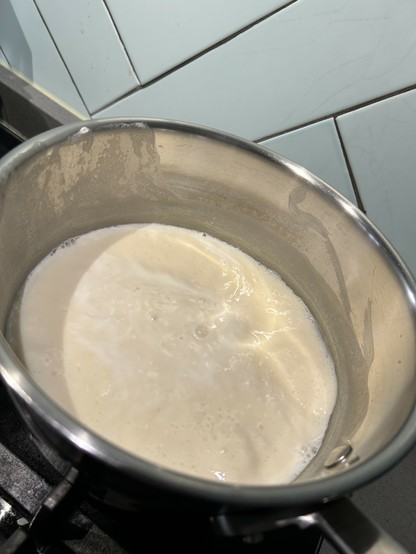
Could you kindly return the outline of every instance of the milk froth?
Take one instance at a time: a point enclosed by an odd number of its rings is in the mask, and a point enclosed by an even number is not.
[[[165,467],[204,478],[243,484],[278,484],[292,482],[307,465],[321,444],[335,403],[337,386],[333,363],[312,316],[303,302],[278,276],[236,248],[203,233],[161,224],[137,224],[101,229],[76,238],[44,259],[31,273],[11,314],[8,337],[17,354],[44,390],[87,427],[129,452]]]

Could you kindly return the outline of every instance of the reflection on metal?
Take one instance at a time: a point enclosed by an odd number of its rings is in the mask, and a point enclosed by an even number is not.
[[[0,497],[0,525],[3,519],[4,520],[9,514],[12,509],[12,506],[6,502],[3,498]]]
[[[332,468],[340,464],[345,463],[350,456],[353,450],[351,444],[346,444],[338,447],[334,448],[326,459],[325,466],[327,469]]]
[[[19,139],[24,140],[40,133],[67,123],[75,122],[82,119],[81,115],[59,103],[46,93],[11,69],[0,63],[0,124],[16,135]]]
[[[339,554],[410,554],[403,546],[387,533],[375,522],[369,517],[363,513],[347,498],[342,498],[328,503],[317,511],[294,517],[281,518],[277,512],[273,521],[273,514],[253,514],[248,517],[244,514],[222,514],[216,517],[213,524],[218,532],[228,537],[245,536],[249,535],[253,537],[258,536],[262,533],[271,529],[282,529],[293,525],[304,531],[313,528],[318,528]]]

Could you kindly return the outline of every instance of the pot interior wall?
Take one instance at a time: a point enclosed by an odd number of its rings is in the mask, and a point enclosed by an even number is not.
[[[414,407],[416,394],[415,310],[414,298],[393,254],[373,227],[351,204],[303,169],[263,149],[212,134],[166,125],[136,123],[120,125],[100,125],[94,123],[57,141],[52,133],[38,143],[34,141],[1,168],[0,261],[0,318],[4,329],[12,301],[30,270],[51,250],[66,239],[100,227],[131,222],[160,222],[201,230],[239,247],[281,275],[306,303],[318,322],[335,361],[339,386],[337,404],[323,445],[313,462],[300,478],[306,480],[318,478],[349,467],[346,463],[328,471],[323,465],[333,449],[346,444],[352,445],[352,459],[358,464],[376,454],[396,435]]]

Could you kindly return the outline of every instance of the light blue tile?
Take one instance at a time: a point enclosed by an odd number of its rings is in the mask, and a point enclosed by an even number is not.
[[[1,4],[0,25],[0,45],[11,67],[17,70],[29,79],[42,87],[83,115],[87,115],[87,111],[53,42],[32,0],[0,0]]]
[[[68,69],[89,111],[94,111],[101,108],[109,102],[133,89],[139,84],[111,19],[102,0],[36,0],[36,3]]]
[[[416,89],[355,111],[338,118],[338,123],[358,188],[368,215],[385,234],[401,254],[412,271],[416,275],[416,115]]]
[[[263,16],[287,4],[289,0],[264,0],[257,2],[249,0],[201,0],[194,2],[187,0],[136,0],[107,0],[107,4],[136,71],[142,83],[147,82],[223,39]]]
[[[279,136],[260,142],[260,144],[280,154],[304,167],[336,189],[352,202],[356,203],[356,199],[334,123],[333,119],[328,119]]]
[[[253,139],[257,139],[307,123],[416,82],[416,43],[414,30],[416,26],[416,2],[411,0],[299,0],[266,20],[162,79],[104,110],[100,115],[130,115],[157,116],[189,121],[217,128]]]

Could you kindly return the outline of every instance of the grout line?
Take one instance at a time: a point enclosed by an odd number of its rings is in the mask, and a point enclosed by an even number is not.
[[[306,122],[292,127],[286,128],[284,130],[255,139],[254,138],[254,142],[259,143],[276,138],[280,137],[292,132],[300,130],[323,121],[325,121],[334,117],[334,114],[327,114],[327,115],[314,119],[310,120]]]
[[[203,50],[199,52],[168,70],[145,83],[141,84],[144,89],[150,86],[174,72],[200,58],[211,51],[229,42],[238,36],[281,11],[297,1],[298,0],[289,0],[285,5],[280,7],[252,22]]]
[[[83,96],[74,79],[68,67],[54,38],[40,10],[38,5],[37,0],[33,0],[34,5],[38,13],[57,52],[57,53],[61,60],[67,72],[69,77],[73,84],[82,102],[87,113],[91,115],[91,113],[88,108]]]
[[[338,138],[349,176],[351,181],[355,196],[356,196],[357,204],[358,208],[365,213],[366,212],[359,190],[352,168],[342,136],[337,120],[334,117],[333,120],[336,132]]]
[[[126,48],[118,28],[107,4],[107,0],[102,0],[104,7],[111,22],[114,28],[115,32],[124,51],[126,57],[135,76],[140,86],[141,85],[141,81],[139,76],[134,66],[131,58]],[[132,94],[132,90],[128,92]]]
[[[97,110],[91,113],[92,116],[124,99],[130,95],[138,91],[149,87],[180,69],[190,64],[208,53],[229,42],[241,34],[261,23],[267,19],[273,16],[277,13],[285,9],[296,2],[298,0],[290,0],[285,4],[277,8],[271,12],[252,22],[203,50],[199,52],[182,62],[144,83],[132,90],[114,99],[104,106]],[[138,75],[136,74],[136,75],[140,83]]]
[[[332,114],[333,117],[339,117],[347,114],[358,109],[364,108],[378,102],[380,102],[401,94],[414,90],[416,90],[416,82],[415,84],[409,85],[396,90],[360,103],[352,107],[349,107]]]
[[[254,142],[258,143],[275,138],[279,137],[288,133],[299,130],[314,124],[333,118],[337,118],[355,111],[394,97],[416,89],[416,84],[415,84],[393,91],[395,92],[388,93],[354,105],[349,107],[306,122],[283,130],[278,132],[255,139]]]
[[[0,51],[2,54],[4,58],[5,62],[8,66],[10,69],[11,65],[5,53],[4,54],[4,50],[0,47]]]
[[[107,103],[102,105],[100,108],[90,112],[91,117],[94,117],[95,115],[119,102],[141,90],[144,88],[143,85],[139,85],[135,87],[126,92],[119,96],[114,100],[114,99]]]

